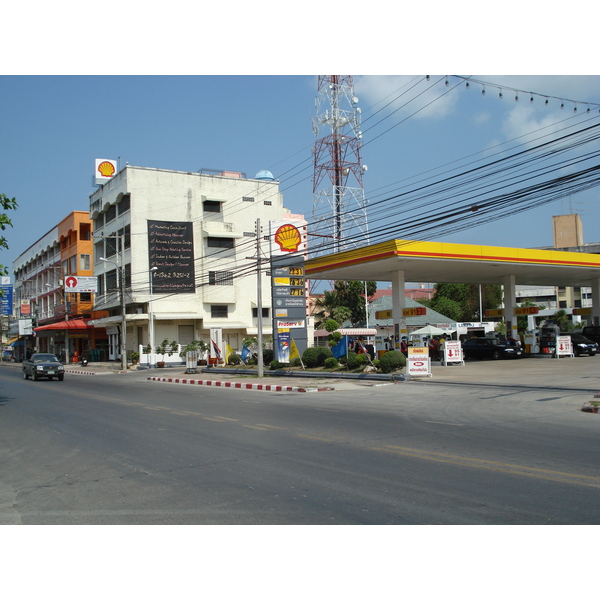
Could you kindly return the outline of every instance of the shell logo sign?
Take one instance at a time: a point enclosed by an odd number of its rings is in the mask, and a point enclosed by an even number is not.
[[[103,182],[107,180],[112,178],[117,172],[117,163],[115,160],[103,159],[95,159],[95,179]]]
[[[290,224],[285,224],[278,228],[274,236],[274,240],[282,252],[296,252],[301,242],[301,235],[298,229],[294,226]]]

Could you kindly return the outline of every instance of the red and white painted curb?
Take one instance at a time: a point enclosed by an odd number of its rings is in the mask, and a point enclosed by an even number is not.
[[[251,383],[246,383],[218,380],[185,379],[177,378],[153,377],[148,377],[147,380],[152,381],[209,386],[239,389],[264,391],[293,392],[312,392],[331,391],[335,388],[328,387],[322,388],[312,388],[265,384]]]

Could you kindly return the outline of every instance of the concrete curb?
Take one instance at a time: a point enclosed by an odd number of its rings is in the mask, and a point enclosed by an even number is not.
[[[184,384],[191,384],[239,389],[263,391],[294,392],[313,392],[332,391],[336,388],[328,387],[314,388],[252,383],[246,383],[216,380],[188,379],[157,377],[148,377],[147,380],[160,382]]]

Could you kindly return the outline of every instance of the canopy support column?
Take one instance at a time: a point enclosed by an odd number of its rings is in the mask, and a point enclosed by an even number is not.
[[[592,282],[591,290],[592,294],[592,324],[597,326],[600,325],[600,278],[599,278]]]
[[[516,296],[515,276],[513,275],[503,276],[504,306],[504,312],[506,327],[506,336],[518,339],[518,322],[515,314]]]
[[[391,281],[392,285],[392,315],[394,326],[394,338],[393,345],[394,349],[399,351],[402,337],[407,336],[406,319],[403,315],[403,311],[405,307],[405,276],[404,271],[396,271],[392,273]]]

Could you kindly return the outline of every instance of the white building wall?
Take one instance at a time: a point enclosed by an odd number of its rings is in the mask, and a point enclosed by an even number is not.
[[[178,324],[194,324],[196,339],[207,339],[210,327],[223,327],[223,340],[235,343],[234,350],[240,350],[243,337],[257,334],[257,319],[252,316],[257,296],[256,259],[256,223],[259,218],[264,235],[268,235],[268,220],[280,220],[290,213],[283,206],[283,200],[276,182],[127,166],[109,182],[90,197],[90,218],[95,219],[126,194],[130,194],[130,209],[94,231],[95,244],[102,244],[101,235],[110,236],[129,225],[131,244],[125,251],[123,265],[131,264],[131,291],[127,293],[128,316],[127,345],[129,351],[147,342],[148,328],[149,275],[148,221],[183,221],[193,223],[196,290],[194,294],[152,294],[155,323],[155,346],[166,337],[178,340]],[[117,311],[120,307],[118,294],[98,295],[96,309]],[[209,271],[230,271],[234,276],[232,285],[209,285]],[[234,249],[208,248],[207,237],[225,237],[234,239]],[[100,276],[114,269],[115,265],[98,260],[102,254],[95,245],[95,275]],[[262,277],[263,308],[270,308],[270,281],[265,272]],[[227,305],[227,318],[211,318],[211,305]],[[205,212],[203,204],[206,200],[220,202],[221,213]],[[271,318],[263,318],[263,334],[271,335]],[[261,240],[263,256],[268,258],[268,242]],[[136,339],[141,326],[145,339]],[[109,319],[118,324],[120,319],[116,316]],[[116,263],[118,254],[109,259]]]

